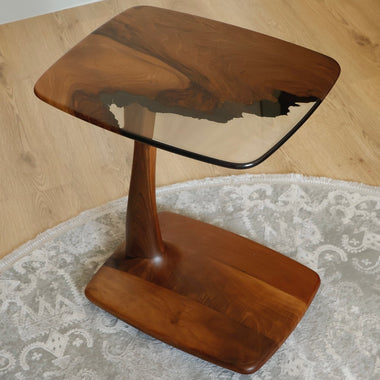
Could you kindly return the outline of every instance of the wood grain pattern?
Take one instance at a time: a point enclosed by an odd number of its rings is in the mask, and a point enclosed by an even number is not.
[[[243,373],[254,373],[270,358],[299,322],[317,291],[320,282],[317,273],[278,253],[247,239],[216,227],[182,216],[170,213],[159,213],[159,219],[165,250],[162,254],[151,258],[134,258],[125,260],[125,252],[118,250],[97,273],[86,288],[86,296],[97,305],[145,332],[176,347],[227,368]]]
[[[153,112],[171,113],[223,123],[250,113],[268,117],[288,114],[289,107],[301,102],[320,102],[333,86],[340,72],[340,67],[333,59],[297,45],[245,29],[196,16],[153,7],[134,7],[115,17],[88,36],[61,58],[40,78],[35,87],[36,96],[64,111],[106,129],[132,137],[127,125],[123,130],[109,108],[112,103],[122,107],[137,103]],[[257,103],[281,104],[276,114],[273,107],[257,107]],[[197,142],[186,151],[197,153]],[[256,156],[252,153],[252,165],[256,164]],[[301,120],[304,115],[294,122],[294,128]],[[272,147],[280,141],[274,140]],[[171,148],[159,145],[165,150]],[[152,137],[151,142],[159,143]]]
[[[295,327],[307,309],[319,286],[319,278],[316,273],[293,260],[252,241],[216,227],[185,217],[170,213],[163,213],[157,218],[155,194],[155,147],[136,141],[133,161],[126,222],[126,240],[107,261],[88,284],[85,291],[87,297],[97,305],[139,329],[183,350],[230,369],[244,373],[252,373],[261,367],[279,347]],[[132,107],[136,114],[133,129],[138,133],[141,128],[148,128],[155,120],[143,107]]]
[[[155,164],[156,148],[150,146],[146,144],[136,141],[135,143],[133,164],[127,209],[126,226],[126,234],[127,238],[126,245],[126,255],[134,257],[154,257],[164,251],[164,249],[158,224],[155,193]]]

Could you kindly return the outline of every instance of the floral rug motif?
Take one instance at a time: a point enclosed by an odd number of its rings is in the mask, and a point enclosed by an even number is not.
[[[219,367],[180,351],[144,334],[93,305],[84,297],[84,288],[96,271],[124,238],[125,198],[88,211],[40,235],[0,261],[0,379],[166,379],[253,379],[258,380],[281,379],[380,379],[380,287],[379,274],[380,230],[380,188],[321,178],[309,178],[298,175],[242,175],[193,181],[157,189],[158,211],[172,211],[222,227],[266,245],[298,261],[316,271],[321,276],[321,286],[307,313],[285,343],[259,371],[251,375],[241,375]]]

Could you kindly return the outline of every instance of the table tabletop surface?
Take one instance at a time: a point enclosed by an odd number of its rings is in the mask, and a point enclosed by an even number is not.
[[[96,30],[76,45],[46,71],[35,85],[35,94],[48,103],[70,114],[103,128],[161,148],[198,159],[228,167],[245,168],[258,164],[272,153],[294,133],[315,110],[333,86],[340,73],[340,67],[332,58],[285,41],[242,28],[200,17],[164,9],[144,6],[128,9]],[[126,109],[132,111],[137,106],[155,115],[154,127],[137,130],[128,122]]]

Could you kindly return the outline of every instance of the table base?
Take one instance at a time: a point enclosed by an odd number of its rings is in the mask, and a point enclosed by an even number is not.
[[[242,373],[256,372],[276,351],[296,326],[304,314],[318,289],[320,281],[316,273],[293,260],[255,242],[214,226],[181,215],[165,212],[159,214],[159,223],[165,248],[163,254],[148,258],[135,257],[125,258],[125,245],[120,247],[100,269],[86,288],[86,295],[90,301],[110,313],[150,335],[182,350],[229,369]]]

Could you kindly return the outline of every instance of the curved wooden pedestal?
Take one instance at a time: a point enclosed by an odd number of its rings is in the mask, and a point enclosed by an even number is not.
[[[117,250],[97,273],[86,288],[86,295],[90,301],[112,314],[150,335],[178,348],[214,363],[241,373],[252,373],[261,367],[281,345],[295,327],[306,311],[318,288],[320,281],[316,273],[304,266],[272,250],[240,236],[205,223],[172,213],[162,213],[157,217],[154,192],[154,174],[155,148],[136,141],[127,216],[127,241]]]
[[[334,60],[316,52],[255,32],[207,19],[153,7],[140,6],[125,11],[97,29],[56,62],[36,83],[35,92],[44,101],[68,113],[105,129],[185,155],[229,167],[242,168],[258,164],[272,153],[302,125],[325,97],[337,79],[341,68]],[[127,212],[126,242],[97,273],[85,289],[87,297],[102,308],[149,334],[190,353],[241,373],[253,373],[273,354],[299,322],[317,291],[320,281],[317,274],[296,262],[254,242],[210,225],[181,216],[167,213],[157,215],[155,200],[155,148],[136,141]],[[181,129],[159,128],[154,134],[155,110],[163,114],[178,114],[188,119]],[[259,123],[256,130],[247,129],[249,121],[238,120],[250,114]],[[242,144],[252,151],[252,158],[233,154]],[[207,131],[203,123],[208,120],[216,124]],[[291,109],[304,103],[306,107],[293,113]],[[196,118],[203,122],[193,129],[191,125]],[[124,107],[124,126],[119,109],[120,105]],[[273,123],[278,116],[285,122]],[[257,145],[248,146],[249,141]]]
[[[124,259],[124,248],[119,249],[97,273],[87,287],[86,295],[93,303],[146,333],[180,349],[214,363],[241,373],[252,373],[261,367],[280,346],[295,327],[307,309],[319,286],[319,278],[317,274],[300,264],[272,250],[232,233],[186,217],[170,213],[161,213],[158,218],[166,248],[163,257]]]

